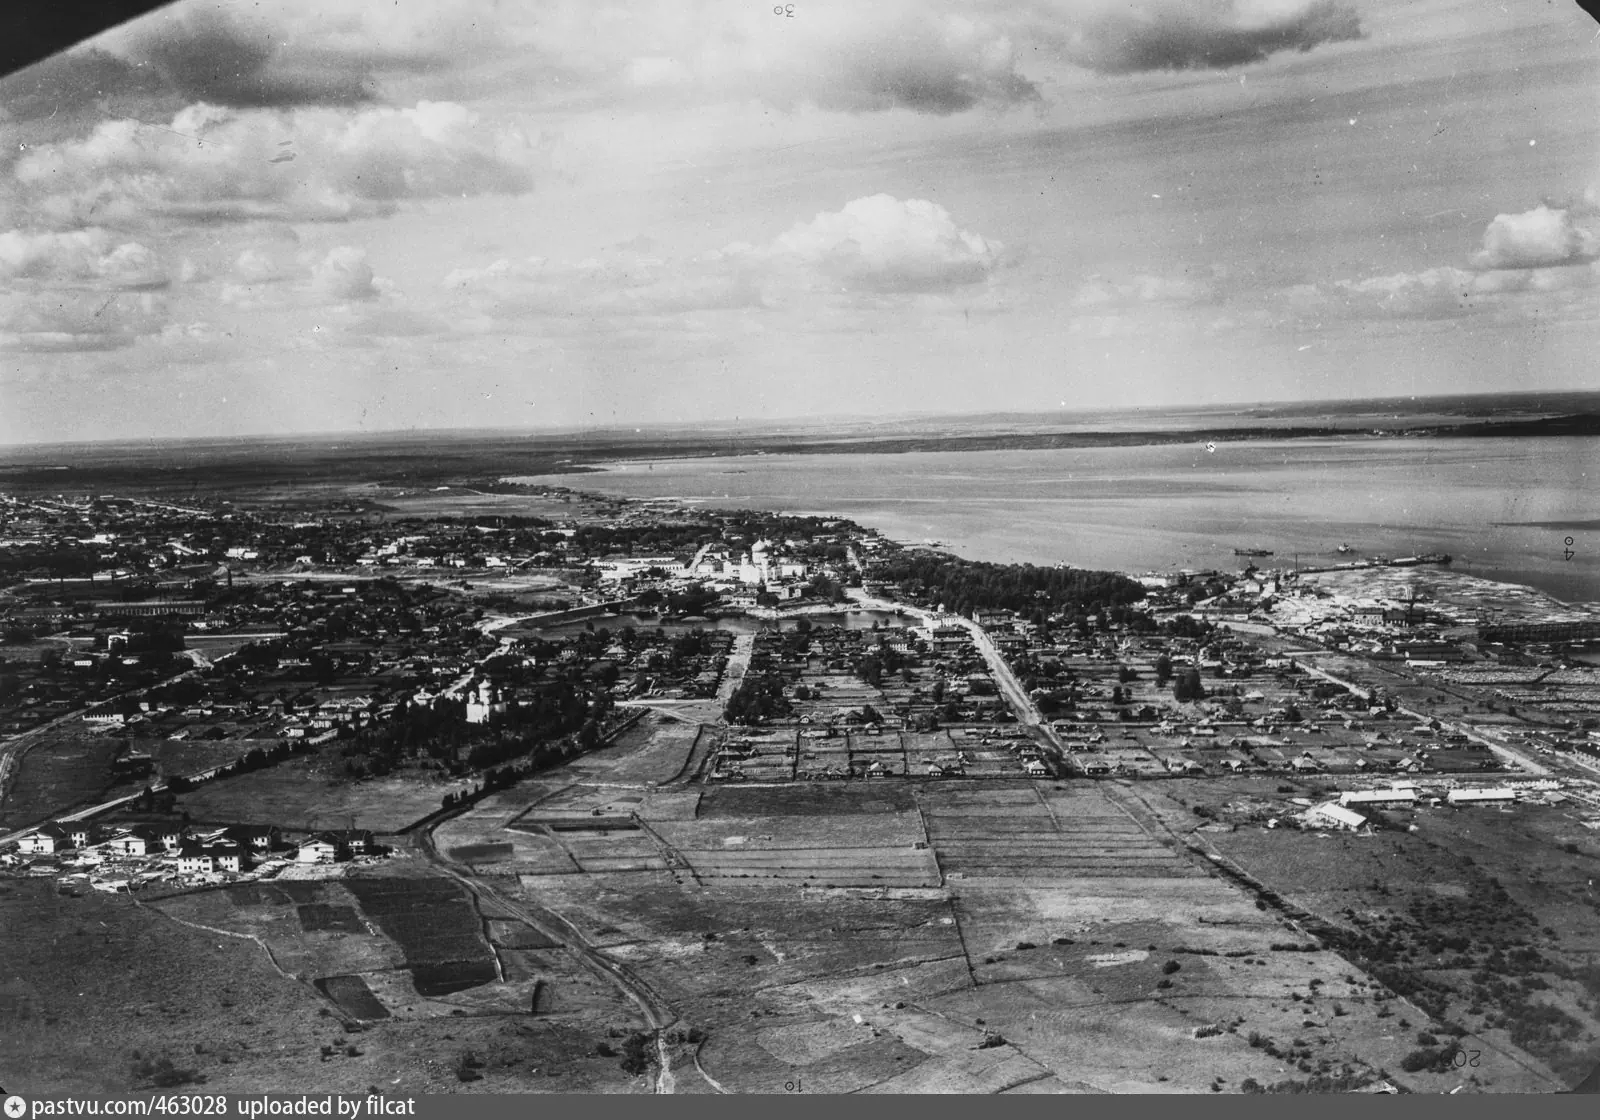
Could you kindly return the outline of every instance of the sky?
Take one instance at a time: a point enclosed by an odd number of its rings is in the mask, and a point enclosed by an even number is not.
[[[1041,411],[1600,386],[1600,26],[1562,0],[985,0],[638,0],[183,0],[0,81],[0,443],[452,428],[582,427],[994,410]]]

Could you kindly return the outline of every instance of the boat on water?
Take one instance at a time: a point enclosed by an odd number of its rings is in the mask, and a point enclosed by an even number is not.
[[[1347,543],[1343,543],[1334,550],[1339,554],[1348,554],[1352,553],[1356,550]]]
[[[1245,548],[1247,549],[1234,548],[1233,552],[1235,556],[1256,557],[1265,557],[1274,555],[1274,551],[1265,549],[1253,548]]]

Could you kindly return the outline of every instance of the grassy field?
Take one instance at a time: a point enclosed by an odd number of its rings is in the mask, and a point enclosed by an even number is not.
[[[28,748],[17,763],[12,781],[0,806],[0,828],[17,828],[41,822],[75,807],[93,803],[115,787],[110,766],[121,744],[109,736],[70,729],[48,731],[39,742]]]
[[[179,807],[200,822],[262,822],[293,830],[352,827],[391,834],[438,810],[444,793],[454,786],[420,779],[374,778],[357,782],[331,781],[310,771],[305,759],[293,759],[271,768],[207,782],[180,796]]]

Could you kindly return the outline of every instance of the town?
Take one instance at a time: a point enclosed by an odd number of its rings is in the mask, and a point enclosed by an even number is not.
[[[1511,1031],[1506,1044],[1564,1071],[1578,1063],[1597,978],[1550,949],[1545,963],[1572,990],[1553,1034],[1515,1025],[1545,1014],[1478,992],[1473,1026],[1451,1011],[1444,981],[1399,973],[1376,948],[1286,899],[1299,887],[1274,875],[1305,838],[1360,843],[1455,827],[1455,814],[1521,815],[1566,858],[1588,859],[1600,821],[1600,674],[1588,655],[1595,619],[1532,594],[1428,569],[1176,571],[1141,575],[971,562],[836,518],[721,510],[481,479],[321,503],[26,494],[1,498],[0,876],[48,885],[62,897],[128,896],[200,928],[238,923],[206,900],[219,890],[241,907],[299,906],[297,933],[249,932],[308,961],[301,975],[351,1025],[520,1004],[536,1013],[575,981],[528,948],[559,945],[652,1008],[639,974],[653,965],[571,924],[577,883],[631,881],[694,891],[788,885],[833,892],[894,890],[974,907],[988,884],[1215,879],[1215,891],[1253,890],[1261,907],[1461,1031]],[[1353,1050],[1338,1059],[1294,1057],[1303,1085],[1393,1086],[1405,1079]],[[1080,940],[993,915],[980,972],[1027,946]],[[332,946],[378,931],[413,978],[408,988]],[[675,1060],[660,1046],[625,1054],[623,1070],[659,1076]],[[484,935],[458,928],[465,896],[497,913]],[[1404,1055],[1418,1077],[1442,1076],[1439,1059]]]

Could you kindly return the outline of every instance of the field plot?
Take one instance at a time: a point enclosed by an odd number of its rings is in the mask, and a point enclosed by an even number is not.
[[[919,816],[907,797],[898,801],[904,808],[891,808],[894,801],[873,797],[874,787],[862,784],[858,797],[826,796],[798,797],[771,812],[738,814],[726,810],[759,803],[756,799],[733,796],[747,791],[722,788],[705,797],[722,809],[696,821],[653,821],[652,828],[683,858],[701,880],[734,879],[775,879],[844,886],[937,886],[939,874],[931,851],[916,846],[925,840]],[[835,803],[858,811],[837,816],[816,811],[819,804]],[[779,792],[801,794],[852,787],[796,786]]]
[[[52,730],[23,753],[15,765],[14,777],[0,806],[0,827],[18,828],[37,823],[73,807],[91,803],[114,787],[111,764],[121,745],[119,741],[103,735],[71,730]]]
[[[254,740],[246,738],[208,741],[159,739],[153,740],[135,739],[129,744],[136,750],[149,755],[155,764],[157,774],[163,777],[196,775],[233,762],[255,749],[272,749],[278,740]]]
[[[1198,874],[1189,861],[1155,839],[1110,800],[1090,790],[1059,793],[1029,784],[1010,789],[983,788],[963,783],[925,787],[918,793],[931,842],[947,879],[992,878],[1039,880],[1077,878],[1087,876],[1186,877]]]
[[[592,873],[666,870],[667,865],[661,853],[647,833],[637,826],[593,829],[559,825],[551,829],[551,835],[566,851],[580,871]]]
[[[263,770],[223,777],[202,784],[180,796],[178,805],[198,822],[269,821],[285,829],[310,832],[322,828],[353,827],[390,835],[439,809],[443,793],[454,787],[424,779],[373,778],[355,782],[331,782],[309,770],[302,758]]]
[[[1597,860],[1593,844],[1569,839],[1581,830],[1558,809],[1523,804],[1509,813],[1477,808],[1398,812],[1384,815],[1416,825],[1417,832],[1385,832],[1368,837],[1248,829],[1208,836],[1209,843],[1287,901],[1315,915],[1321,936],[1435,1019],[1461,1024],[1489,1050],[1521,1057],[1496,1059],[1495,1079],[1500,1082],[1540,1071],[1528,1087],[1543,1090],[1578,1080],[1593,1067],[1600,1028],[1595,1008],[1600,982],[1592,957],[1600,945],[1591,881]]]
[[[1115,741],[1099,749],[1099,757],[1119,773],[1135,774],[1142,777],[1163,775],[1168,772],[1166,766],[1148,751],[1134,744]]]
[[[358,1019],[368,1021],[389,1018],[390,1011],[375,997],[361,976],[342,975],[323,978],[316,981],[316,986],[348,1014]]]
[[[915,811],[917,803],[913,788],[905,783],[796,784],[785,787],[729,787],[706,790],[700,800],[697,816],[701,821],[722,818],[756,818],[772,816],[852,816]]]
[[[612,749],[619,757],[609,771],[607,781],[624,785],[662,784],[678,778],[686,768],[700,730],[699,725],[652,713],[618,737]]]
[[[348,878],[342,884],[360,903],[362,909],[400,946],[418,993],[428,998],[448,994],[494,981],[498,975],[493,953],[483,935],[483,924],[466,890],[452,880],[438,878]]]
[[[548,883],[535,882],[527,889],[541,902],[574,918],[606,953],[624,961],[670,999],[678,1000],[702,1022],[727,1016],[744,1033],[752,1024],[752,993],[814,978],[869,973],[937,960],[955,963],[964,981],[959,934],[943,897],[885,898],[878,892],[829,891],[824,898],[794,890],[794,886],[721,881],[687,892],[668,881],[622,877],[581,881],[565,877]]]
[[[404,957],[398,946],[362,922],[355,898],[337,881],[283,882],[235,885],[222,890],[174,896],[155,903],[162,911],[180,919],[250,934],[273,946],[274,957],[287,972],[313,977],[362,973],[399,967]]]

